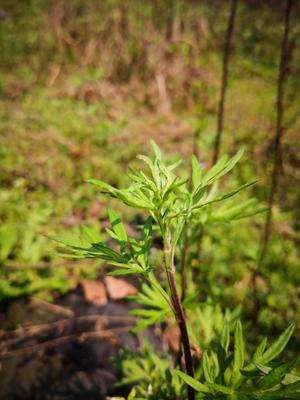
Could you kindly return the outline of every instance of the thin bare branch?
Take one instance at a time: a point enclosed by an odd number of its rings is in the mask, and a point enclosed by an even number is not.
[[[222,71],[222,77],[221,90],[219,104],[217,120],[217,133],[215,139],[214,147],[213,152],[212,164],[215,164],[218,158],[220,150],[221,139],[223,130],[225,107],[227,89],[228,77],[228,71],[230,52],[232,40],[233,33],[235,24],[235,19],[237,7],[238,0],[231,0],[231,5],[226,34],[224,46],[223,58]]]

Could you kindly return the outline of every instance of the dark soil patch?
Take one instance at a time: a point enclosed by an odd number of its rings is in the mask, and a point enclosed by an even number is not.
[[[126,395],[128,388],[115,390],[114,385],[120,377],[118,366],[113,364],[112,358],[117,355],[122,347],[126,346],[133,350],[141,347],[143,338],[131,333],[130,329],[134,324],[134,319],[129,315],[129,311],[134,305],[125,301],[108,301],[104,306],[98,306],[87,302],[80,287],[76,290],[58,298],[54,305],[38,301],[19,299],[8,305],[2,317],[2,326],[5,330],[0,331],[1,336],[0,355],[1,364],[0,377],[0,400],[47,400],[104,399],[109,395]],[[160,341],[151,329],[144,334],[158,349]],[[19,326],[23,326],[15,331],[10,328]]]

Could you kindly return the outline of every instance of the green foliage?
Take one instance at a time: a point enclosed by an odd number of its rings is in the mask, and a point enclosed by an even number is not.
[[[161,323],[165,321],[170,318],[170,312],[172,309],[168,295],[164,290],[157,280],[154,275],[150,275],[149,279],[151,283],[142,285],[140,293],[135,296],[130,296],[129,298],[135,301],[143,307],[147,307],[146,309],[144,308],[135,309],[131,311],[132,315],[140,317],[135,328],[134,327],[133,332],[139,332],[147,327],[152,325],[156,323]]]
[[[144,348],[136,353],[131,352],[125,349],[114,362],[124,371],[124,376],[116,386],[134,385],[129,399],[137,399],[153,400],[158,399],[173,399],[179,396],[183,392],[182,383],[178,377],[170,372],[170,358],[165,354],[155,352],[146,339],[145,341]]]
[[[221,333],[225,324],[227,325],[229,330],[232,331],[236,321],[240,317],[241,309],[240,305],[233,310],[226,309],[224,313],[219,304],[210,304],[208,299],[207,303],[193,305],[192,308],[189,304],[185,307],[187,316],[189,333],[192,344],[200,349],[207,348],[213,343],[215,343],[216,340]],[[197,302],[195,298],[194,303]]]
[[[194,128],[198,133],[196,145],[203,151],[199,156],[204,166],[209,159],[215,125],[215,114],[219,95],[220,57],[226,24],[224,14],[229,7],[210,2],[172,1],[174,7],[170,16],[169,1],[146,2],[135,0],[127,3],[117,0],[104,2],[75,0],[65,7],[64,2],[2,0],[1,5],[0,43],[2,58],[0,77],[0,123],[1,135],[0,152],[2,163],[0,174],[1,185],[12,191],[16,182],[23,180],[26,187],[36,195],[37,204],[55,203],[55,215],[49,221],[49,232],[61,232],[64,218],[79,209],[84,215],[95,193],[93,187],[82,189],[81,182],[85,177],[96,176],[117,187],[124,187],[126,179],[122,173],[124,167],[140,150],[143,137],[147,137],[149,128],[164,138],[169,152],[186,151],[191,143],[191,133]],[[248,159],[241,162],[237,173],[227,179],[226,184],[233,188],[259,177],[254,194],[261,200],[266,198],[268,191],[267,176],[272,160],[269,142],[273,132],[274,112],[274,78],[276,73],[281,30],[277,28],[282,21],[282,9],[265,2],[251,6],[246,2],[239,5],[233,60],[228,88],[226,128],[229,134],[224,135],[224,151],[231,151],[241,145],[246,146]],[[299,91],[294,90],[299,83],[299,28],[294,16],[291,26],[292,47],[285,106],[287,135],[284,145],[284,174],[278,187],[277,206],[274,211],[274,229],[267,258],[261,272],[268,288],[259,289],[260,302],[266,307],[259,313],[260,326],[270,332],[282,329],[287,320],[299,318],[297,294],[299,254],[297,243],[299,238],[299,213],[298,208],[299,188],[295,166],[298,150],[297,134],[299,130]],[[239,222],[232,228],[225,224],[227,211],[231,220],[234,213],[238,216],[242,201],[249,202],[246,196],[237,202],[233,198],[211,212],[199,213],[199,230],[206,224],[200,267],[194,265],[192,279],[205,276],[205,285],[202,289],[203,297],[208,293],[224,307],[244,301],[248,315],[252,314],[249,285],[241,286],[249,269],[254,267],[260,220]],[[172,137],[173,128],[160,110],[161,100],[156,88],[157,60],[163,65],[163,77],[167,82],[167,96],[177,124],[187,125],[177,142]],[[171,36],[167,40],[165,31],[173,17]],[[189,263],[198,263],[196,245]],[[277,226],[287,225],[288,233],[277,232]],[[119,86],[120,81],[128,83],[128,91]],[[208,227],[208,221],[219,223]]]
[[[226,156],[222,157],[214,167],[204,173],[195,158],[192,159],[192,185],[189,184],[189,177],[175,175],[174,171],[181,161],[169,165],[164,162],[159,148],[153,141],[154,160],[141,154],[138,158],[146,163],[148,171],[140,169],[130,169],[128,176],[132,183],[127,189],[118,189],[107,183],[89,178],[88,182],[96,186],[105,195],[116,199],[128,206],[147,211],[150,215],[142,227],[139,240],[128,236],[120,217],[116,211],[109,209],[108,214],[111,228],[106,230],[111,239],[115,242],[115,246],[108,245],[101,241],[98,235],[87,227],[82,227],[82,234],[80,238],[71,241],[63,238],[52,237],[61,244],[60,253],[68,257],[101,259],[116,268],[109,274],[114,275],[138,274],[149,283],[143,285],[141,293],[134,299],[141,304],[152,308],[134,310],[133,314],[141,317],[135,330],[138,331],[154,323],[164,321],[174,309],[173,302],[168,292],[164,290],[165,283],[160,284],[155,277],[154,273],[157,266],[150,264],[149,257],[152,244],[152,221],[156,222],[160,234],[163,239],[166,275],[170,274],[174,268],[174,257],[183,229],[186,224],[197,226],[199,220],[209,220],[205,216],[213,214],[212,204],[222,202],[235,195],[253,183],[243,185],[224,194],[218,194],[213,184],[232,169],[244,153],[240,150],[231,160]],[[205,324],[205,341],[212,341],[211,332],[220,321],[216,321],[217,315],[214,320],[207,320]],[[198,328],[195,321],[194,328],[190,328],[191,336],[198,337],[193,330]],[[199,308],[194,314],[201,322],[201,312]],[[261,212],[252,207],[251,213]],[[218,215],[222,219],[222,212],[218,209]],[[236,214],[232,213],[231,218],[235,218]],[[239,209],[239,217],[243,213]],[[230,219],[226,212],[226,220]],[[221,324],[224,320],[221,315]]]
[[[141,232],[140,240],[137,240],[132,237],[128,237],[118,214],[114,210],[109,210],[109,216],[112,228],[107,230],[108,235],[115,241],[120,250],[116,251],[99,240],[99,234],[86,226],[82,226],[82,234],[80,240],[67,240],[58,236],[51,238],[65,246],[60,249],[62,255],[78,258],[99,258],[118,268],[111,273],[111,275],[124,275],[136,273],[144,276],[148,276],[151,269],[148,262],[149,253],[151,245],[151,234],[152,226],[151,219],[147,220]]]
[[[215,130],[215,113],[219,96],[220,56],[226,25],[224,13],[228,7],[217,2],[171,1],[95,1],[49,2],[2,0],[0,14],[0,50],[2,57],[0,76],[0,127],[1,187],[14,195],[1,202],[0,237],[0,300],[25,294],[46,293],[53,289],[64,291],[82,277],[96,277],[99,259],[93,256],[88,262],[69,260],[59,267],[43,234],[64,233],[65,220],[77,213],[92,226],[87,212],[97,188],[80,185],[83,179],[93,175],[119,189],[127,183],[123,168],[133,159],[151,130],[162,136],[167,150],[185,153],[190,145],[192,129],[196,130],[202,168],[196,158],[192,159],[194,188],[203,178]],[[255,223],[244,218],[261,210],[256,199],[250,199],[245,195],[201,206],[185,222],[192,232],[188,257],[188,297],[194,294],[193,306],[185,301],[190,336],[195,347],[207,349],[214,344],[224,322],[229,319],[231,332],[238,314],[230,311],[243,302],[243,316],[249,323],[254,314],[249,273],[256,266],[262,216],[255,218]],[[226,178],[226,187],[234,189],[259,177],[258,185],[249,188],[261,202],[268,194],[268,174],[272,161],[269,143],[273,132],[274,112],[274,82],[278,59],[278,46],[282,33],[278,27],[282,21],[282,7],[273,7],[271,2],[256,2],[255,8],[248,2],[240,2],[239,8],[228,91],[226,126],[223,149],[231,151],[241,145],[246,146],[247,153],[235,173]],[[291,58],[286,91],[285,113],[287,133],[283,148],[283,171],[273,212],[273,230],[265,263],[262,267],[258,295],[262,308],[258,316],[259,325],[257,336],[249,338],[248,351],[262,333],[272,335],[283,330],[287,321],[299,319],[299,190],[296,166],[299,147],[299,90],[299,30],[295,12],[291,22]],[[139,310],[138,329],[172,317],[171,308],[167,307],[169,292],[162,281],[158,288],[150,280],[153,268],[164,278],[160,268],[163,263],[161,251],[153,247],[149,254],[147,279],[142,273],[143,289],[135,300],[149,308]],[[161,100],[156,87],[158,61],[162,65],[171,112],[175,111],[170,120],[160,113]],[[217,199],[224,187],[216,181],[207,190],[208,199]],[[134,212],[140,219],[140,210],[121,208],[122,218],[130,222]],[[171,2],[173,23],[170,40],[166,39],[166,27],[169,23]],[[96,239],[108,248],[112,244],[103,233]],[[175,260],[178,271],[181,248],[176,247]],[[76,241],[79,247],[92,245],[88,239]],[[120,254],[119,239],[114,238],[113,250]],[[177,136],[176,130],[182,121],[187,128]],[[299,331],[295,333],[294,350],[299,346]],[[117,273],[128,273],[128,268],[116,266]],[[178,220],[183,220],[188,216],[175,216],[172,231]],[[49,204],[55,204],[55,212],[49,213]],[[183,193],[188,183],[175,190]],[[202,304],[208,295],[213,303]],[[199,236],[203,236],[200,256]],[[132,244],[127,244],[126,252],[131,252]],[[154,222],[155,236],[160,235]],[[134,162],[134,166],[139,169],[141,164]],[[119,86],[120,81],[129,85]],[[142,215],[148,211],[142,208]]]
[[[285,363],[274,361],[282,352],[285,348],[289,340],[294,329],[294,325],[292,323],[272,345],[268,347],[266,338],[263,340],[251,357],[249,362],[246,361],[245,340],[243,336],[243,332],[241,323],[238,319],[234,333],[234,343],[232,351],[229,346],[230,340],[229,331],[227,322],[225,322],[218,346],[217,351],[212,350],[204,352],[201,363],[199,380],[192,378],[181,371],[175,370],[174,374],[182,379],[199,392],[199,399],[247,399],[251,400],[266,399],[294,399],[299,398],[300,392],[300,376],[293,371],[300,363],[300,357],[296,357],[290,361]]]
[[[171,253],[173,257],[177,243],[180,238],[184,225],[189,221],[196,220],[211,212],[211,205],[230,198],[254,183],[250,182],[224,194],[218,194],[214,187],[209,190],[214,183],[232,169],[241,157],[243,152],[239,151],[231,160],[226,156],[222,157],[215,166],[203,174],[201,168],[193,162],[193,186],[190,190],[188,183],[189,179],[184,176],[180,177],[174,174],[174,170],[181,161],[168,165],[162,160],[161,153],[156,144],[152,142],[155,156],[153,160],[143,155],[137,157],[145,162],[151,175],[142,170],[131,169],[128,176],[132,183],[127,189],[118,189],[102,181],[91,179],[86,181],[98,187],[103,194],[116,199],[128,206],[147,211],[157,224],[166,246],[170,246]],[[146,276],[151,268],[148,264],[148,258],[151,245],[151,219],[146,220],[139,242],[132,238],[128,238],[120,219],[114,211],[109,212],[113,231],[108,230],[108,234],[116,241],[120,249],[118,253],[101,243],[88,241],[92,247],[82,247],[70,243],[71,252],[78,257],[95,257],[104,259],[112,264],[121,267],[116,273],[139,273]],[[61,240],[62,244],[69,246],[67,241]],[[251,213],[260,212],[252,207]],[[218,212],[221,219],[222,213]],[[236,216],[233,212],[232,219]]]
[[[173,172],[180,162],[168,165],[164,162],[159,147],[153,142],[154,159],[144,156],[138,157],[147,164],[149,174],[141,169],[131,169],[128,175],[132,183],[128,189],[118,189],[104,182],[91,179],[87,181],[97,186],[103,194],[117,199],[128,206],[147,211],[150,215],[141,228],[140,238],[136,239],[128,235],[117,212],[109,208],[108,213],[111,229],[107,229],[107,233],[115,243],[113,247],[102,242],[98,234],[87,227],[82,227],[81,238],[74,241],[53,237],[62,245],[61,254],[78,258],[100,258],[116,268],[110,273],[114,275],[139,274],[147,283],[142,286],[142,292],[133,298],[142,305],[151,308],[134,310],[132,314],[142,317],[134,331],[139,331],[154,323],[166,321],[172,310],[177,320],[178,316],[170,281],[174,272],[174,255],[185,224],[191,224],[204,214],[213,214],[212,204],[222,202],[235,195],[253,183],[243,185],[224,194],[218,194],[213,184],[232,169],[244,153],[240,151],[230,159],[224,155],[213,168],[203,173],[195,158],[192,159],[192,185],[185,176],[179,177]],[[233,352],[229,353],[229,342],[230,326],[236,317],[236,312],[226,315],[214,313],[214,318],[204,321],[205,310],[193,307],[193,299],[187,298],[185,303],[193,309],[194,319],[194,325],[188,329],[192,337],[196,338],[197,322],[204,323],[205,340],[197,343],[200,348],[204,342],[207,346],[213,339],[212,331],[223,326],[217,353],[212,350],[205,351],[202,358],[202,366],[204,383],[199,382],[190,376],[177,372],[188,384],[204,394],[205,398],[213,398],[223,393],[233,398],[249,394],[254,400],[274,387],[298,364],[298,360],[274,368],[271,375],[260,380],[261,369],[257,368],[257,363],[269,368],[269,363],[283,350],[293,330],[292,326],[267,350],[261,345],[256,352],[251,362],[245,366],[245,346],[241,322],[237,319],[235,326]],[[154,274],[156,266],[150,265],[149,256],[152,244],[152,221],[156,222],[163,240],[165,271],[168,279],[167,291],[163,287],[165,283],[160,284]],[[123,368],[130,369],[130,377],[122,383],[131,383],[137,380],[145,380],[149,384],[148,370],[153,366],[153,355],[147,354],[146,361],[131,361]],[[258,373],[253,387],[248,389],[244,376],[244,372]],[[262,210],[253,208],[249,214],[254,214]],[[234,219],[239,213],[232,212],[230,217]],[[153,395],[147,388],[143,395]],[[163,379],[164,373],[160,371],[160,378]],[[162,371],[167,364],[160,365]],[[291,386],[283,389],[291,390]],[[172,290],[169,296],[168,289]],[[218,210],[221,217],[223,213]],[[227,220],[229,215],[225,213]]]
[[[40,295],[49,299],[52,291],[64,293],[72,287],[76,281],[69,278],[70,270],[79,277],[93,276],[95,272],[95,265],[90,265],[88,271],[85,264],[83,272],[80,265],[70,265],[58,263],[53,252],[53,248],[46,235],[49,229],[49,219],[53,217],[53,211],[49,205],[44,203],[39,204],[34,195],[26,193],[22,185],[11,190],[0,190],[0,197],[0,291],[0,301],[22,296]]]
[[[50,266],[49,261],[52,257],[49,251],[49,242],[46,237],[41,235],[51,211],[48,206],[28,207],[20,201],[19,195],[23,192],[17,189],[16,192],[10,193],[6,191],[0,191],[0,198],[1,212],[0,217],[2,221],[0,228],[0,301],[14,297],[36,293],[46,290],[58,290],[63,292],[69,288],[69,284],[64,269],[53,270]],[[19,206],[15,209],[15,203]]]

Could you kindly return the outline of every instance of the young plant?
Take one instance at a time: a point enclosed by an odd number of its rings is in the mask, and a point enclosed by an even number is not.
[[[219,194],[216,189],[215,183],[235,166],[243,154],[242,149],[230,159],[226,156],[221,157],[215,165],[205,173],[194,156],[192,160],[192,171],[191,180],[185,176],[179,177],[174,172],[180,161],[170,165],[164,162],[159,148],[153,141],[154,159],[141,155],[137,157],[146,163],[148,171],[130,169],[128,176],[132,183],[127,189],[119,189],[99,180],[91,179],[87,181],[97,186],[104,195],[117,199],[126,205],[147,212],[149,216],[141,230],[140,240],[128,236],[119,216],[114,210],[109,209],[108,214],[112,229],[107,229],[108,234],[117,243],[118,251],[100,241],[97,233],[86,227],[82,227],[83,236],[81,241],[68,241],[64,239],[56,238],[64,247],[63,253],[71,257],[88,258],[99,258],[116,267],[112,275],[139,274],[159,295],[161,300],[159,306],[165,312],[166,304],[175,316],[180,332],[187,376],[193,377],[193,368],[189,336],[185,316],[175,278],[175,253],[184,228],[187,224],[210,219],[213,212],[212,205],[222,202],[230,198],[256,182],[247,183],[224,194]],[[149,264],[149,255],[152,245],[152,228],[153,220],[159,231],[163,242],[164,264],[166,279],[162,286],[155,276],[155,266]],[[249,214],[255,211],[249,209],[254,205],[249,203],[231,211],[219,209],[216,214],[216,219],[241,217],[244,212]],[[189,400],[194,399],[194,390],[190,384],[187,391]],[[155,306],[154,298],[148,291],[148,300]]]
[[[130,350],[124,349],[115,362],[125,374],[116,387],[133,386],[128,399],[152,400],[163,399],[178,399],[182,393],[185,383],[180,377],[172,373],[172,363],[168,355],[155,352],[149,342],[145,340],[143,349],[134,354]]]
[[[252,355],[250,362],[245,362],[246,354],[241,322],[238,320],[235,327],[233,351],[230,351],[230,337],[228,324],[225,323],[218,346],[217,351],[204,352],[202,359],[199,381],[178,370],[174,370],[174,375],[179,377],[197,391],[199,398],[207,400],[213,399],[244,400],[259,400],[300,399],[300,376],[294,373],[292,370],[300,364],[300,355],[285,363],[274,362],[273,360],[284,350],[291,336],[295,326],[291,324],[275,342],[271,346],[267,347],[267,340],[265,337]]]

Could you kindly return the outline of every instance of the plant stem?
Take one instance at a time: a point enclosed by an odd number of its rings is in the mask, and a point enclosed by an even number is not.
[[[181,277],[181,301],[185,300],[187,289],[187,256],[190,239],[190,233],[188,230],[187,224],[185,224],[183,229],[183,233],[181,257],[180,269]],[[200,133],[200,129],[195,129],[193,137],[192,155],[199,159],[199,154],[198,141]],[[190,168],[190,172],[189,189],[190,191],[192,188],[192,168]]]
[[[263,235],[262,248],[259,263],[261,266],[265,255],[267,245],[269,238],[273,204],[274,204],[274,199],[277,188],[278,178],[280,167],[280,154],[281,140],[284,128],[283,125],[283,119],[284,109],[283,105],[284,93],[284,85],[286,78],[288,55],[288,45],[289,25],[292,4],[292,0],[286,0],[285,25],[281,48],[281,54],[278,78],[276,109],[277,113],[275,138],[274,142],[274,161],[271,182],[271,186],[268,201],[268,210],[265,223]]]
[[[224,47],[223,57],[222,72],[222,77],[221,90],[219,104],[217,124],[217,132],[214,145],[212,164],[215,164],[218,158],[220,149],[221,138],[223,130],[224,112],[225,103],[226,97],[228,76],[228,72],[229,58],[231,45],[233,32],[234,28],[236,11],[237,7],[237,0],[231,0],[231,7],[228,22],[225,40]]]
[[[187,287],[187,249],[189,240],[189,236],[187,226],[185,225],[183,233],[183,244],[182,249],[180,270],[181,276],[181,301],[185,300],[186,295]]]
[[[164,246],[165,264],[168,281],[170,288],[174,314],[180,331],[181,342],[183,347],[185,363],[186,371],[189,376],[193,377],[193,369],[191,351],[189,339],[184,312],[181,303],[176,285],[174,273],[175,272],[174,263],[174,250],[171,243],[170,237],[171,236],[167,235],[164,241]],[[188,386],[188,400],[195,400],[195,393],[192,387]]]
[[[273,167],[270,190],[268,200],[268,209],[262,235],[260,253],[257,267],[254,271],[252,277],[253,291],[255,306],[255,319],[257,319],[258,311],[260,306],[258,298],[257,287],[257,278],[265,258],[271,230],[272,216],[272,211],[278,184],[278,178],[280,170],[281,160],[281,141],[284,129],[283,123],[284,117],[284,92],[289,54],[289,41],[290,21],[291,11],[293,0],[286,0],[284,27],[284,31],[282,39],[281,48],[280,62],[278,74],[277,89],[276,112],[276,126],[274,144],[274,154]]]

